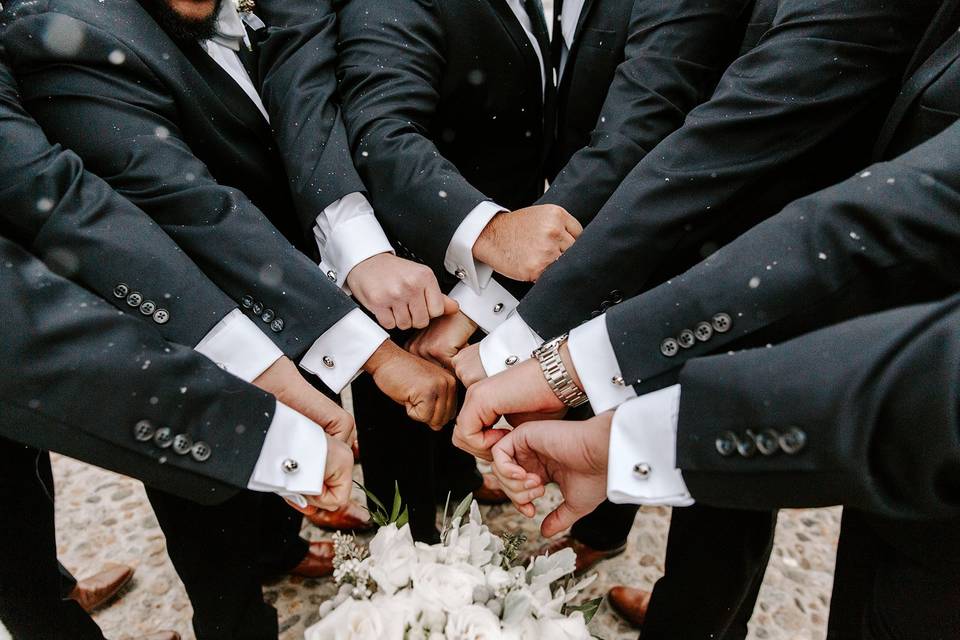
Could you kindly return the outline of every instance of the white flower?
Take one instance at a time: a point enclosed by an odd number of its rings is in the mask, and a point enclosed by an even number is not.
[[[304,640],[402,640],[404,632],[403,621],[395,616],[381,615],[381,609],[370,601],[360,601],[349,599],[317,623],[306,630]]]
[[[485,607],[477,605],[469,605],[449,613],[445,630],[447,640],[501,640],[500,620],[492,612]]]
[[[504,626],[508,628],[518,625],[525,619],[530,617],[535,607],[535,601],[532,593],[526,588],[522,588],[510,592],[505,598],[502,618],[504,622]]]
[[[485,569],[487,585],[493,593],[500,597],[505,596],[510,587],[513,586],[514,582],[510,574],[499,566],[490,566]]]
[[[541,638],[553,640],[591,640],[591,636],[581,612],[576,612],[569,617],[563,617],[543,619],[539,621],[539,633]]]
[[[411,568],[417,563],[417,553],[408,524],[398,529],[394,523],[379,529],[376,535],[369,545],[370,554],[369,575],[377,584],[380,591],[390,595],[409,584],[411,576]]]
[[[413,593],[425,607],[430,606],[439,607],[447,612],[472,604],[474,587],[486,583],[483,574],[479,569],[465,564],[448,565],[436,564],[415,565],[412,571]]]
[[[428,564],[440,562],[439,558],[441,549],[440,545],[431,545],[421,542],[415,542],[415,547],[417,558],[417,562],[421,564]]]
[[[449,564],[465,562],[473,566],[482,568],[494,562],[499,563],[500,555],[504,547],[502,540],[482,524],[481,516],[476,501],[471,504],[470,520],[461,527],[459,519],[453,521],[451,530],[446,540],[446,544],[441,553],[442,560]]]
[[[576,565],[576,554],[572,549],[566,548],[561,551],[551,555],[539,556],[535,558],[528,572],[529,583],[534,591],[547,587],[565,575],[574,573]]]
[[[510,625],[502,630],[502,640],[548,640],[540,635],[540,627],[538,621],[530,617],[528,617],[518,622]]]

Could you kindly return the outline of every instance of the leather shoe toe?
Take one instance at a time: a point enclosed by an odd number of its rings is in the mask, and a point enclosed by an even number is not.
[[[651,592],[618,585],[612,588],[609,593],[609,601],[612,607],[626,620],[638,628],[642,627],[644,622],[651,595]]]

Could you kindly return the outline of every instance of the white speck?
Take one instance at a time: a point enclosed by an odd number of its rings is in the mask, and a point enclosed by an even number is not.
[[[191,172],[187,172],[184,177],[187,182],[192,182],[196,180],[196,175]]]
[[[150,360],[146,360],[142,366],[142,370],[144,370],[148,369],[151,363],[151,361]]]
[[[36,204],[37,210],[44,213],[51,211],[54,205],[54,201],[52,199],[44,197],[39,199]]]
[[[859,175],[862,178],[866,178],[871,176],[873,174],[869,171],[865,171]]]
[[[896,180],[895,178],[888,178],[886,181],[887,184],[891,185],[895,184]]]
[[[797,560],[789,556],[784,556],[782,560],[783,564],[789,567],[796,568],[798,564]]]
[[[37,399],[31,399],[28,403],[29,408],[34,410],[39,408],[41,404],[39,400]]]
[[[154,405],[158,404],[159,400],[158,398],[154,396],[149,399],[149,403],[152,405]]]
[[[447,198],[448,195],[446,191],[442,190],[441,189],[438,193],[438,195],[439,197],[444,199]]]
[[[825,253],[821,252],[818,254],[818,258],[821,260],[827,260],[827,256]]]
[[[116,65],[120,65],[124,63],[126,58],[124,52],[117,49],[114,49],[108,56],[108,61],[112,64]]]
[[[855,232],[851,231],[849,234],[850,237],[855,240],[859,240],[860,238],[860,236]]]
[[[181,394],[185,394],[187,391],[187,387],[183,386],[185,387],[180,387],[180,389],[179,389]]]
[[[760,278],[755,276],[755,277],[751,278],[749,282],[749,286],[751,289],[755,289],[759,287],[760,283]]]
[[[162,126],[158,126],[155,130],[155,136],[160,139],[164,140],[168,138],[170,133],[166,127]]]

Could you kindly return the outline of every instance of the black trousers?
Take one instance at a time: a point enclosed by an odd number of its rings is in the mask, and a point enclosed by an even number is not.
[[[278,637],[278,622],[276,610],[265,602],[262,595],[262,582],[269,577],[287,572],[298,564],[306,554],[308,544],[298,536],[303,518],[276,495],[243,491],[224,503],[213,506],[200,505],[160,491],[148,489],[147,493],[166,538],[168,553],[194,608],[193,626],[198,640],[252,640]]]
[[[76,602],[63,599],[60,566],[57,560],[55,532],[52,473],[48,454],[0,438],[0,619],[14,637],[35,640],[102,640],[103,636],[99,628]]]

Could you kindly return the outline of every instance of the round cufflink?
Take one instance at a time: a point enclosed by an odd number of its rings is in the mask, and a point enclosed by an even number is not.
[[[614,385],[623,387],[625,384],[624,378],[620,375],[617,375],[612,377],[611,381]]]
[[[288,458],[281,463],[281,467],[284,473],[291,474],[297,472],[299,468],[299,464],[296,460]]]
[[[639,463],[633,466],[633,470],[634,474],[640,479],[645,480],[649,478],[652,472],[652,467],[647,463]]]
[[[466,278],[466,274],[465,270],[461,268],[462,269],[459,269],[455,270],[454,274],[456,278],[460,280],[464,280]]]
[[[505,304],[501,303],[497,303],[493,308],[493,312],[496,313],[500,313],[503,309]]]
[[[335,363],[333,359],[329,356],[323,356],[322,361],[323,365],[327,368],[332,369],[335,365]]]
[[[505,359],[505,365],[509,367],[513,366],[519,362],[519,358],[515,355],[511,355]]]
[[[337,282],[338,274],[336,270],[331,269],[326,272],[326,277],[333,282]]]

